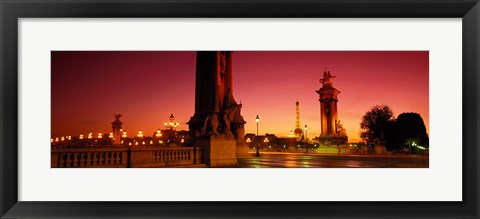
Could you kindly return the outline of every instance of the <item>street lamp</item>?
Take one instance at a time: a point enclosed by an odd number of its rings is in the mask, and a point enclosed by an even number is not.
[[[412,146],[416,146],[416,144],[417,143],[413,142],[412,143],[410,146],[410,163],[412,163]]]
[[[256,155],[254,156],[259,157],[260,155],[259,150],[258,135],[259,118],[259,117],[257,114],[256,118],[257,130],[257,138],[256,143],[257,141],[256,151]]]
[[[157,129],[155,136],[158,138],[162,136],[162,134],[160,129]]]
[[[268,137],[267,139],[266,137],[264,140],[265,145],[268,145],[269,141]],[[271,148],[270,145],[269,148]]]
[[[336,139],[335,139],[336,141],[338,154],[339,154],[340,156],[341,152],[339,145],[339,133],[341,132],[340,121],[335,120],[335,129]]]
[[[305,131],[305,135],[306,149],[306,153],[308,153],[308,136],[307,132],[308,128],[306,124],[305,125],[304,129]]]
[[[175,121],[175,118],[173,114],[171,114],[171,116],[169,118],[169,122],[165,122],[164,125],[171,130],[172,130],[176,129],[179,125],[179,123]]]
[[[296,150],[294,143],[294,139],[295,135],[294,135],[292,130],[291,130],[288,136],[288,137],[290,141],[289,150],[291,146],[293,149],[294,150]]]

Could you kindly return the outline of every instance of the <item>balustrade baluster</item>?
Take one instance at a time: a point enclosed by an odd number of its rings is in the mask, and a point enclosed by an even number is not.
[[[78,160],[79,162],[78,157],[79,153],[73,153],[73,157],[72,166],[74,167],[78,167]]]
[[[65,164],[65,160],[66,154],[64,153],[59,153],[59,162],[58,166],[62,168],[66,167]]]
[[[88,163],[87,165],[88,159],[88,152],[83,152],[82,155],[82,162],[81,166],[83,167],[87,167]]]
[[[116,165],[118,164],[118,152],[113,152],[113,164]]]
[[[118,157],[117,158],[118,164],[122,164],[123,162],[122,161],[122,157],[124,152],[118,152],[117,155]]]
[[[94,152],[93,155],[93,165],[91,166],[98,166],[98,162],[99,154],[98,152]]]
[[[104,159],[103,162],[104,164],[102,165],[107,166],[109,165],[109,152],[103,152],[104,156],[103,155]]]
[[[112,163],[111,164],[112,158],[112,152],[106,152],[106,165],[111,165]]]
[[[103,165],[101,166],[105,165],[105,161],[106,153],[105,152],[101,152],[100,157],[100,165]]]
[[[80,167],[84,167],[85,163],[85,152],[81,152],[80,154],[79,152],[79,161],[78,166]]]
[[[89,167],[93,166],[93,153],[89,152],[87,152],[87,166]]]
[[[115,152],[110,152],[110,165],[115,165]]]
[[[65,167],[68,168],[70,167],[70,153],[66,153],[65,160]]]
[[[82,152],[80,152],[76,154],[77,160],[77,167],[82,167],[83,157],[84,153]]]

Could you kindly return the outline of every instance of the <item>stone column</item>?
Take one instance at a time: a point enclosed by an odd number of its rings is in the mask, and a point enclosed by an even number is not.
[[[338,137],[336,133],[335,126],[335,121],[339,120],[337,103],[338,101],[337,95],[341,92],[333,87],[333,80],[336,77],[331,75],[330,71],[324,70],[323,78],[319,80],[322,84],[322,87],[315,91],[319,94],[321,117],[320,115],[321,123],[321,133],[319,139],[321,144],[327,142],[334,142]],[[347,139],[347,136],[341,136],[342,139]],[[328,110],[328,115],[326,115],[327,113]]]
[[[325,117],[324,112],[324,104],[321,99],[319,99],[320,103],[320,120],[321,134],[319,135],[325,135],[326,133]]]
[[[113,145],[118,146],[122,145],[121,144],[122,130],[121,132],[123,122],[120,122],[119,118],[121,117],[121,114],[115,114],[115,120],[111,123],[112,125],[112,130],[114,138]]]
[[[240,114],[241,104],[236,103],[233,94],[232,52],[228,51],[199,51],[197,55],[195,98],[195,113],[188,123],[190,131],[190,141],[199,147],[203,148],[203,158],[206,164],[210,166],[217,166],[233,164],[237,162],[236,157],[238,153],[248,153],[248,149],[246,145],[243,141],[244,135],[244,126],[245,122]]]

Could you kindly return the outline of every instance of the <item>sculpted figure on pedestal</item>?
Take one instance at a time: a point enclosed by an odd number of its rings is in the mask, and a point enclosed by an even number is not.
[[[206,117],[203,128],[202,129],[202,133],[205,135],[211,136],[212,135],[219,135],[218,128],[219,125],[218,114],[214,113],[211,113],[210,115]],[[207,132],[209,127],[210,129],[211,127],[211,132]]]
[[[333,79],[337,76],[332,76],[330,72],[330,71],[325,70],[323,76],[323,77],[324,78],[320,79],[320,81],[323,85],[324,86],[331,86],[333,82]]]

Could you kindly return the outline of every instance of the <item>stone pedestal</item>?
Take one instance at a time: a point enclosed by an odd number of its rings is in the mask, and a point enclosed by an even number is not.
[[[246,158],[251,156],[248,152],[248,145],[245,143],[241,143],[237,142],[236,145],[236,154],[237,158]]]
[[[324,154],[338,154],[338,149],[336,145],[332,146],[330,146],[320,145],[316,150],[317,153]]]
[[[334,135],[320,135],[319,138],[319,144],[325,146],[331,146],[344,145],[348,143],[348,137],[345,135],[338,135],[340,136]]]
[[[222,137],[211,137],[210,139],[200,140],[195,141],[196,147],[201,147],[202,149],[203,159],[207,165],[211,167],[222,166],[233,165],[237,164],[236,151],[237,150],[236,143],[235,139],[226,139]]]

